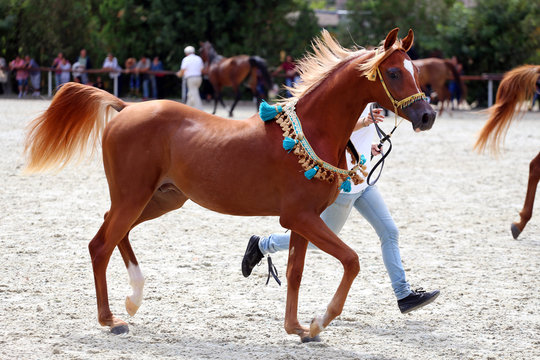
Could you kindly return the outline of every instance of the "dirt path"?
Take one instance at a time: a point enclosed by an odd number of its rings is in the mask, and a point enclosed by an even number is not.
[[[132,232],[132,244],[146,279],[144,302],[136,317],[129,318],[123,306],[125,296],[131,293],[126,272],[118,252],[114,253],[108,271],[111,311],[129,322],[131,332],[125,336],[112,336],[97,323],[93,277],[87,247],[108,207],[108,191],[99,156],[78,166],[70,166],[56,175],[21,176],[24,125],[48,105],[47,101],[0,100],[1,183],[0,192],[0,359],[165,359],[527,359],[540,358],[540,277],[540,198],[531,222],[516,242],[508,231],[524,200],[529,161],[540,151],[540,113],[531,113],[510,128],[503,154],[497,159],[471,153],[475,135],[486,116],[464,111],[440,118],[430,132],[415,134],[405,122],[394,137],[394,148],[378,185],[399,227],[402,256],[409,281],[414,286],[441,290],[441,295],[434,304],[405,316],[399,313],[381,258],[379,243],[372,228],[355,212],[339,236],[360,254],[361,273],[353,285],[342,315],[323,332],[321,343],[302,344],[283,330],[286,289],[286,253],[272,256],[285,286],[266,285],[266,260],[248,280],[241,276],[240,264],[249,235],[282,231],[277,218],[225,216],[211,212],[189,202],[180,210],[138,227]],[[318,251],[310,251],[307,257],[300,297],[299,319],[306,323],[323,312],[340,280],[342,269],[337,261]],[[251,104],[236,111],[237,117],[247,117],[255,111]]]

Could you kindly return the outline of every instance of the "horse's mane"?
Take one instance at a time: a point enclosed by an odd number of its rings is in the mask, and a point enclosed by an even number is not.
[[[283,99],[282,103],[288,101],[298,99],[305,95],[314,89],[340,65],[344,62],[360,56],[364,56],[368,59],[361,62],[358,67],[361,76],[373,72],[384,59],[395,50],[402,49],[401,40],[396,41],[392,48],[385,52],[382,45],[372,50],[367,50],[361,47],[355,47],[351,49],[344,48],[330,34],[327,30],[323,30],[320,36],[312,41],[312,51],[305,55],[304,58],[297,62],[297,69],[300,75],[301,81],[294,86],[296,87],[287,88],[292,95],[293,98]]]
[[[523,102],[530,99],[533,95],[535,91],[537,82],[540,75],[540,65],[523,65],[508,72],[504,75],[497,92],[495,104],[487,110],[489,117],[479,134],[474,147],[478,152],[482,152],[488,147],[493,154],[498,153],[500,144],[503,140],[511,123],[514,119],[522,117],[524,113],[522,106]],[[517,105],[521,106],[516,108]]]

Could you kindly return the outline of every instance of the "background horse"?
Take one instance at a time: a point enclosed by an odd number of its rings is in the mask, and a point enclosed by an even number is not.
[[[358,255],[327,227],[320,217],[321,212],[337,198],[343,178],[334,171],[327,180],[318,179],[320,163],[296,155],[298,147],[287,153],[284,148],[283,137],[292,135],[284,131],[279,120],[262,122],[259,113],[245,120],[229,121],[173,101],[159,100],[129,104],[100,89],[69,82],[58,91],[48,109],[31,123],[26,139],[27,171],[37,171],[61,167],[84,151],[87,145],[96,143],[102,130],[103,163],[109,187],[111,205],[98,232],[90,242],[89,249],[94,273],[99,324],[110,327],[112,333],[126,333],[129,325],[112,314],[109,306],[106,271],[113,250],[118,247],[128,271],[133,294],[126,298],[126,311],[133,316],[141,304],[144,279],[129,241],[129,233],[136,225],[179,208],[189,199],[208,209],[226,214],[248,216],[278,216],[282,226],[292,230],[287,271],[287,292],[285,326],[287,333],[299,335],[303,342],[313,339],[342,311],[349,290],[360,269]],[[343,49],[325,30],[314,42],[314,53],[299,63],[302,83],[293,90],[295,109],[295,115],[302,120],[302,139],[309,139],[312,148],[326,164],[346,168],[345,151],[348,140],[361,113],[368,103],[376,102],[410,120],[415,131],[429,130],[434,123],[435,113],[418,89],[416,73],[406,52],[412,45],[414,36],[411,29],[404,40],[397,40],[398,28],[387,35],[383,46],[376,51]],[[309,328],[300,324],[297,315],[299,290],[308,241],[339,260],[344,268],[342,279],[324,315],[316,317]],[[310,180],[301,170],[299,162],[310,166],[315,178]],[[120,112],[108,122],[106,113],[111,108]]]
[[[225,87],[232,87],[235,97],[234,101],[228,115],[232,118],[234,109],[241,96],[241,86],[248,76],[248,85],[252,93],[257,99],[257,107],[269,88],[271,88],[272,81],[269,74],[265,60],[257,56],[239,55],[230,58],[226,58],[218,54],[209,41],[201,42],[200,54],[205,66],[205,71],[214,90],[214,105],[213,114],[217,113],[216,112],[218,100],[225,107],[226,107],[222,99],[222,89]]]
[[[524,102],[531,100],[535,92],[540,93],[540,65],[525,65],[507,72],[504,76],[500,84],[497,92],[495,104],[487,110],[489,113],[489,118],[481,130],[474,147],[477,151],[481,152],[488,148],[495,154],[499,152],[499,145],[504,139],[509,127],[513,120],[523,115],[525,109],[523,108]],[[520,221],[511,223],[511,228],[512,236],[516,239],[523,230],[532,216],[534,201],[537,187],[540,177],[540,152],[531,162],[530,166],[527,190],[524,205],[520,213]]]
[[[430,96],[432,92],[436,93],[437,99],[440,103],[440,113],[442,114],[444,110],[444,103],[447,101],[451,101],[451,95],[448,87],[447,82],[452,80],[455,81],[462,99],[464,98],[464,91],[465,87],[457,69],[453,62],[447,59],[431,58],[421,59],[413,60],[414,65],[418,68],[419,74],[419,82],[423,91]],[[434,95],[430,97],[434,100]]]

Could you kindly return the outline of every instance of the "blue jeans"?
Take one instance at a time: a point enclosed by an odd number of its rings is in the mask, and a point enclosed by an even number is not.
[[[357,209],[362,216],[367,220],[376,231],[381,243],[382,256],[384,264],[388,273],[396,298],[399,300],[407,296],[411,293],[410,286],[406,279],[405,273],[402,265],[398,242],[399,232],[387,207],[381,195],[376,186],[368,186],[366,189],[359,193],[352,194],[340,193],[335,202],[331,205],[321,214],[321,218],[334,233],[338,234],[343,227],[351,211],[353,206]],[[272,253],[289,249],[290,233],[285,233],[281,234],[273,234],[268,237],[261,238],[259,242],[259,248],[263,254]],[[317,248],[310,243],[309,248]]]

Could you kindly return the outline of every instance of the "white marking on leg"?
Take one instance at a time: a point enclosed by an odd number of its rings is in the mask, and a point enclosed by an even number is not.
[[[405,59],[403,64],[405,69],[411,74],[413,80],[414,80],[416,86],[417,82],[415,78],[414,67],[411,61]],[[420,88],[419,90],[417,85],[416,87],[417,91],[420,92]]]
[[[130,284],[133,290],[132,296],[129,296],[130,300],[137,306],[141,305],[143,297],[143,288],[145,280],[139,266],[130,262],[127,269],[130,280]]]

